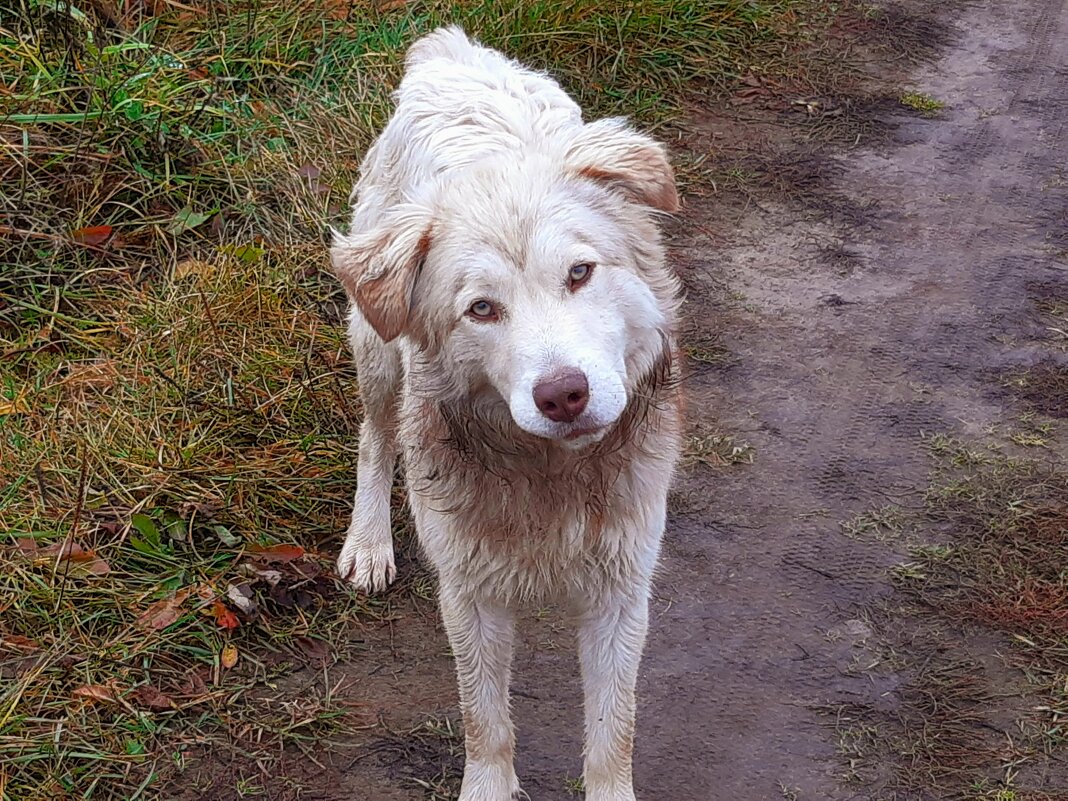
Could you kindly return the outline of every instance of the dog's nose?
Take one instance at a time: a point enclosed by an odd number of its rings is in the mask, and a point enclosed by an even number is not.
[[[588,381],[584,373],[577,370],[568,371],[536,384],[533,390],[534,403],[544,416],[555,422],[572,422],[581,414],[586,407],[589,397]]]

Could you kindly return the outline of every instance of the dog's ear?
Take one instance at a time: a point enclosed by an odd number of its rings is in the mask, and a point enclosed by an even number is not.
[[[655,140],[634,130],[623,119],[611,118],[586,124],[571,144],[565,157],[565,168],[569,173],[621,188],[637,202],[665,212],[676,212],[680,206],[673,171],[664,146]]]
[[[331,254],[333,270],[365,318],[384,341],[388,342],[405,332],[408,326],[416,280],[431,244],[431,224],[426,210],[413,204],[401,204],[386,212],[384,220],[371,230],[346,236],[336,232]]]

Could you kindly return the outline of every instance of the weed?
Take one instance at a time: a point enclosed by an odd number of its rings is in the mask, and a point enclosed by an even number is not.
[[[859,514],[850,520],[841,524],[842,531],[846,536],[856,539],[890,540],[900,537],[905,524],[905,516],[900,507],[889,505]]]
[[[700,465],[717,467],[738,464],[753,464],[755,451],[748,442],[736,442],[732,436],[720,433],[694,435],[689,437],[684,446],[682,461],[684,465]]]
[[[945,107],[945,103],[934,98],[927,94],[914,92],[907,92],[902,94],[899,100],[900,104],[920,113],[923,117],[934,117]]]

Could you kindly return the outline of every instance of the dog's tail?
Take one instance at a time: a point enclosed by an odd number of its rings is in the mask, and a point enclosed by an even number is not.
[[[481,47],[467,36],[463,29],[458,26],[451,26],[438,29],[414,42],[407,51],[405,62],[407,68],[436,59],[444,59],[461,63],[470,63],[477,62]]]

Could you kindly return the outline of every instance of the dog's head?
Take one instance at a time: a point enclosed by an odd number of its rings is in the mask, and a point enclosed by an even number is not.
[[[334,267],[360,312],[385,341],[404,336],[415,350],[421,370],[432,375],[436,396],[479,405],[506,405],[513,421],[528,433],[578,446],[598,440],[620,416],[636,386],[663,355],[677,310],[677,279],[665,268],[654,213],[676,211],[678,202],[673,173],[662,146],[614,119],[583,126],[557,157],[495,158],[454,172],[423,187],[419,196],[386,209],[372,228],[336,238],[332,252]]]

